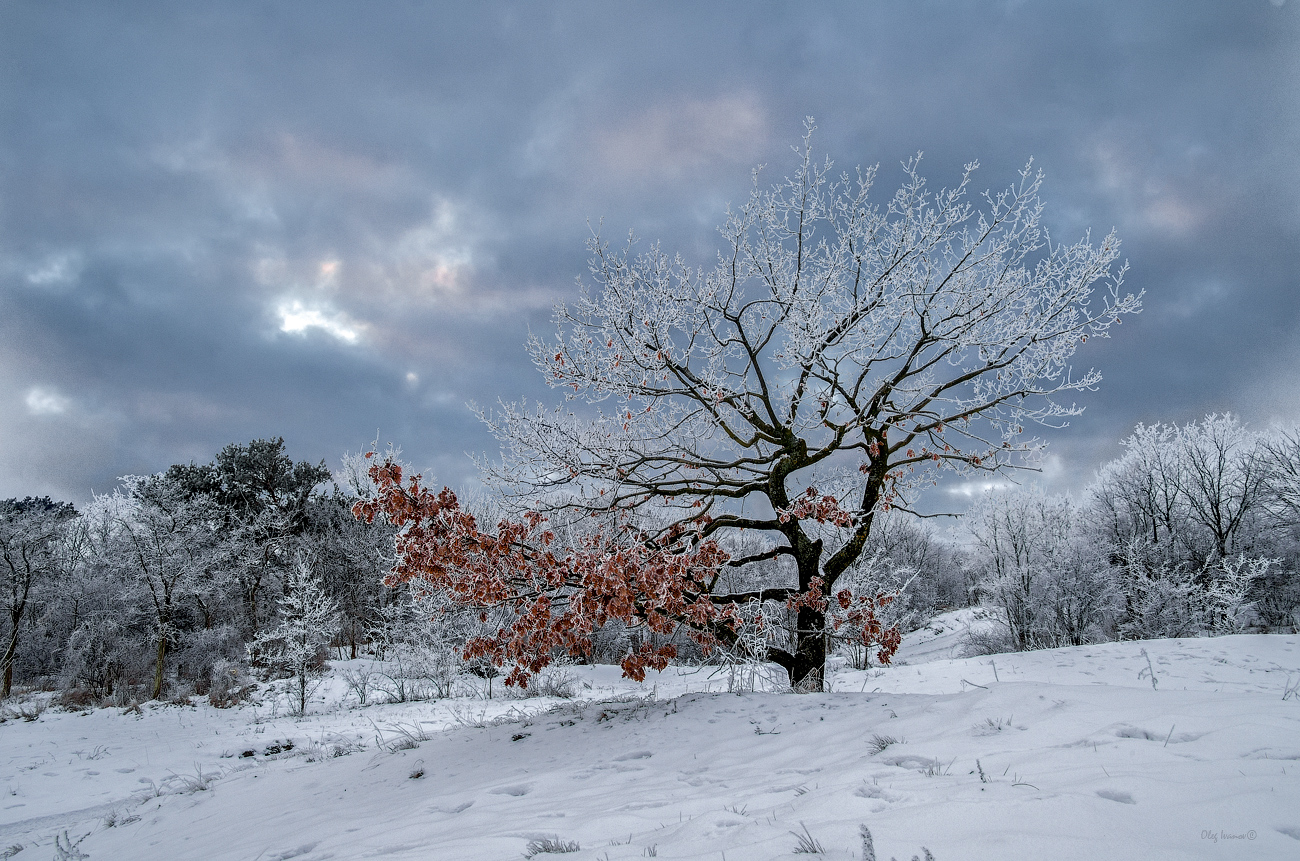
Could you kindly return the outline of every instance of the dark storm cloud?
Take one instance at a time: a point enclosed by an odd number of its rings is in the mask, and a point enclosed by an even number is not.
[[[1030,155],[1047,173],[1048,222],[1061,238],[1117,227],[1148,309],[1078,358],[1107,376],[1071,429],[1051,434],[1058,485],[1077,484],[1137,421],[1183,421],[1228,408],[1257,423],[1300,418],[1300,284],[1300,105],[1300,16],[1293,3],[1165,3],[519,4],[250,4],[166,5],[11,3],[0,8],[0,497],[44,492],[79,500],[119,475],[210,457],[223,443],[284,434],[295,457],[331,460],[381,434],[451,483],[473,475],[463,452],[491,447],[463,404],[548,395],[521,348],[528,327],[544,331],[552,302],[572,296],[590,218],[615,238],[630,228],[705,263],[725,204],[744,198],[752,164],[783,172],[805,115],[818,117],[818,143],[843,166],[880,162],[882,195],[897,181],[896,163],[921,148],[933,184],[951,181],[966,160],[981,159],[977,185],[1005,185]]]

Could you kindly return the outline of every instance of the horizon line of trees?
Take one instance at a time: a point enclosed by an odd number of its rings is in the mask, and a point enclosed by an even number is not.
[[[501,620],[482,620],[427,590],[384,581],[392,569],[397,530],[383,519],[358,520],[351,507],[375,492],[360,456],[345,456],[341,471],[289,458],[280,438],[227,445],[209,464],[178,464],[154,476],[128,476],[82,509],[46,497],[0,500],[0,663],[3,698],[20,686],[62,690],[68,703],[116,703],[208,693],[214,703],[233,702],[251,666],[295,678],[299,709],[307,707],[308,677],[332,650],[340,657],[371,657],[392,664],[382,688],[390,699],[449,695],[463,672],[489,677],[498,671],[491,661],[467,659],[466,645]],[[1253,431],[1226,413],[1185,425],[1140,425],[1078,499],[1023,487],[985,494],[948,534],[899,511],[882,512],[867,549],[845,576],[854,593],[898,595],[881,610],[881,624],[911,631],[942,610],[981,603],[995,609],[996,632],[972,635],[973,652],[1019,650],[1127,639],[1298,629],[1300,615],[1300,429]],[[717,660],[762,661],[771,643],[797,625],[792,610],[776,601],[747,605],[740,637],[718,649]],[[684,638],[612,621],[589,636],[587,659],[608,664],[672,641],[685,659],[705,657]],[[778,558],[727,573],[716,588],[731,591],[778,587],[792,576]],[[853,666],[869,666],[872,654],[861,643],[827,640]],[[469,506],[486,523],[497,509],[482,497]],[[571,532],[558,540],[580,546],[584,536]]]

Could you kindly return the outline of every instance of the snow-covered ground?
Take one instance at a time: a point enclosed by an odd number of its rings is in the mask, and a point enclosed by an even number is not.
[[[34,721],[11,720],[0,726],[0,857],[57,858],[54,837],[65,833],[84,857],[103,859],[490,859],[520,858],[538,840],[581,847],[565,859],[691,858],[740,861],[794,857],[801,835],[820,844],[827,858],[862,858],[858,824],[870,826],[878,858],[910,858],[926,845],[938,860],[1075,859],[1300,858],[1300,694],[1283,695],[1300,683],[1300,636],[1264,635],[1109,644],[979,658],[952,657],[969,616],[951,615],[908,637],[895,668],[834,673],[828,694],[727,693],[754,685],[747,677],[674,668],[639,685],[618,679],[615,667],[574,668],[584,683],[579,700],[464,700],[357,707],[336,678],[304,719],[272,714],[270,708],[146,707],[137,716],[116,709],[77,714],[50,709]]]

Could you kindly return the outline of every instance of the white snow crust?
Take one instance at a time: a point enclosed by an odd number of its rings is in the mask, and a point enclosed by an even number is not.
[[[139,715],[112,708],[76,714],[50,708],[35,721],[9,720],[0,729],[0,857],[49,859],[64,832],[89,859],[270,861],[344,859],[521,859],[533,840],[576,841],[578,852],[535,857],[611,861],[646,857],[742,861],[792,858],[804,828],[833,859],[862,858],[859,823],[870,827],[878,859],[910,858],[927,846],[938,860],[1300,858],[1300,695],[1283,695],[1300,681],[1300,636],[1268,635],[1116,643],[973,658],[953,657],[972,612],[959,610],[908,636],[894,668],[834,672],[828,694],[727,693],[749,679],[714,668],[673,668],[638,684],[619,679],[617,667],[574,667],[584,683],[579,699],[471,699],[358,707],[336,674],[302,718],[260,707],[145,706]]]

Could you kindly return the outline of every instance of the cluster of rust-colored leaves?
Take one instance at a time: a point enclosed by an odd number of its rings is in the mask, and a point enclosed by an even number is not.
[[[889,665],[901,642],[902,634],[898,627],[885,625],[877,615],[877,611],[891,603],[898,597],[898,593],[877,592],[873,594],[855,594],[849,589],[838,590],[834,595],[834,608],[824,593],[824,580],[820,577],[813,577],[807,590],[787,600],[787,606],[794,612],[805,606],[822,613],[828,612],[832,630],[848,629],[865,647],[878,646],[877,658],[882,665]]]
[[[841,527],[850,527],[853,523],[853,513],[841,507],[836,497],[828,494],[819,496],[816,488],[810,486],[801,496],[796,498],[789,508],[777,510],[779,522],[784,523],[792,519],[814,519],[820,523],[832,523]]]
[[[706,578],[729,558],[716,542],[681,532],[659,542],[628,530],[613,536],[598,532],[575,547],[561,548],[542,517],[531,513],[521,521],[502,520],[492,532],[481,530],[473,515],[461,508],[455,494],[446,487],[436,493],[421,485],[419,475],[404,480],[401,466],[388,460],[371,464],[369,472],[377,491],[373,498],[356,502],[352,513],[370,522],[380,515],[399,528],[396,564],[386,581],[390,586],[417,580],[420,587],[446,593],[457,606],[478,611],[481,623],[499,617],[491,611],[505,609],[509,620],[467,643],[465,659],[486,658],[499,666],[514,665],[506,684],[523,685],[559,653],[588,657],[593,632],[613,620],[668,636],[682,626],[706,649],[715,643],[717,634],[735,630],[741,620],[735,606],[714,604],[705,586]],[[672,644],[655,647],[648,642],[622,659],[624,675],[641,682],[647,668],[662,670],[677,653]]]

